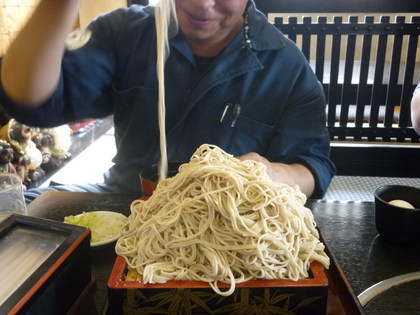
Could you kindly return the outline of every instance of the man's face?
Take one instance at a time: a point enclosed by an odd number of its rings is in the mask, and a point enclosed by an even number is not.
[[[189,42],[200,42],[213,43],[230,41],[240,28],[243,22],[243,14],[248,0],[176,0],[176,4],[179,26],[184,35]]]

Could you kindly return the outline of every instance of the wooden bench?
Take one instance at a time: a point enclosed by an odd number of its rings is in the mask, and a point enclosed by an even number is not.
[[[329,18],[320,14],[315,17],[307,16],[303,13],[285,13],[288,7],[282,6],[281,16],[274,18],[273,24],[297,44],[313,67],[315,74],[323,85],[327,101],[327,125],[332,143],[331,157],[337,167],[337,175],[420,177],[420,150],[419,137],[411,126],[410,103],[413,91],[419,81],[420,71],[419,55],[420,15],[407,18],[403,16],[390,17],[385,15],[375,19],[373,13],[359,18],[356,14],[340,12]],[[312,0],[311,11],[316,9]],[[295,6],[300,0],[293,0]],[[357,4],[352,2],[352,6],[353,10]],[[331,0],[323,0],[323,5]],[[284,1],[272,1],[277,4]],[[379,2],[374,0],[370,5]],[[261,5],[268,2],[260,1]]]

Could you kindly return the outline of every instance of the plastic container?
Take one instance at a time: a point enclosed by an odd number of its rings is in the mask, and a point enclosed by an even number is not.
[[[14,174],[4,173],[0,175],[0,217],[4,217],[5,215],[14,214],[12,213],[26,215],[26,206],[23,193],[23,187],[22,182],[20,177]]]

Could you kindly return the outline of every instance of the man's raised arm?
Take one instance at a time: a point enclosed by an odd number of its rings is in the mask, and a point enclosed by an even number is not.
[[[11,43],[3,58],[1,68],[1,79],[4,90],[11,99],[17,102],[26,104],[35,107],[39,106],[52,95],[58,83],[62,58],[65,47],[65,41],[68,34],[74,27],[78,13],[80,0],[41,0],[38,6],[26,24]]]

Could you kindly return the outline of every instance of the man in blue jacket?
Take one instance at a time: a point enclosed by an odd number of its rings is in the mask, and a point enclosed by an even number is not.
[[[321,197],[325,192],[334,173],[334,167],[329,158],[329,138],[325,121],[325,97],[321,86],[303,55],[294,43],[286,38],[257,10],[252,0],[175,0],[179,31],[170,26],[170,54],[165,66],[166,112],[166,135],[169,160],[187,160],[202,143],[214,144],[239,158],[260,161],[267,165],[267,172],[274,181],[290,184],[297,184],[308,197]],[[157,112],[158,84],[156,70],[156,40],[154,8],[134,5],[99,16],[84,30],[75,31],[68,37],[78,13],[79,0],[41,0],[34,14],[11,45],[2,62],[0,101],[9,114],[24,124],[49,127],[84,118],[96,118],[113,115],[114,119],[117,153],[105,183],[83,187],[66,187],[61,189],[97,191],[139,191],[139,170],[158,161],[160,157]]]

